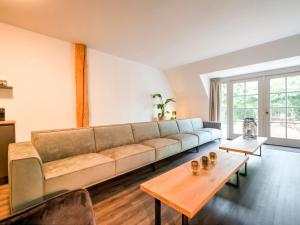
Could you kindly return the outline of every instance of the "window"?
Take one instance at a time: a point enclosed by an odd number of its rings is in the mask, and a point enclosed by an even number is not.
[[[249,117],[254,118],[258,123],[258,81],[245,81],[247,82],[242,82],[234,83],[233,86],[233,130],[234,134],[242,134],[242,130],[244,117],[245,118]]]
[[[278,138],[299,139],[300,137],[300,76],[290,76],[284,77],[274,78],[270,79],[270,136]]]

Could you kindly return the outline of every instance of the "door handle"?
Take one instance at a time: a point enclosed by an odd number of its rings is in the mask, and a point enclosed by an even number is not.
[[[269,112],[268,111],[265,112],[268,116]]]

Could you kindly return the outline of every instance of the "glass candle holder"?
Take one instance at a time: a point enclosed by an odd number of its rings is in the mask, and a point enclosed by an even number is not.
[[[202,169],[208,169],[209,165],[209,158],[206,156],[202,156],[201,159],[201,163]]]
[[[192,161],[191,162],[191,167],[193,175],[197,175],[199,171],[199,166],[200,168],[199,163],[199,161],[195,160],[194,160]]]
[[[215,164],[217,160],[217,156],[216,152],[209,152],[209,158],[212,164],[214,165]]]

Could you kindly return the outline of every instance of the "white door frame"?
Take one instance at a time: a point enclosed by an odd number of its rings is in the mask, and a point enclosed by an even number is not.
[[[269,71],[260,72],[251,74],[242,75],[231,77],[221,79],[221,82],[227,83],[227,107],[228,112],[227,125],[227,130],[228,138],[230,139],[234,138],[239,135],[234,135],[233,132],[233,83],[237,82],[241,82],[249,80],[259,80],[259,112],[258,116],[260,121],[258,131],[259,131],[259,135],[269,137],[266,143],[269,144],[280,145],[294,147],[300,147],[300,140],[293,139],[279,138],[270,138],[270,99],[269,82],[271,78],[278,77],[282,77],[300,75],[300,67],[298,66],[294,67]],[[269,114],[265,113],[269,111]]]
[[[258,126],[259,124],[258,131],[258,135],[264,136],[263,135],[265,131],[264,126],[265,126],[264,121],[264,116],[263,101],[264,103],[263,95],[264,97],[263,88],[264,78],[262,77],[253,77],[251,78],[238,79],[230,80],[228,83],[228,135],[229,139],[233,139],[241,135],[242,134],[234,134],[233,129],[233,85],[234,83],[238,83],[250,81],[258,81],[258,122],[259,120]]]
[[[275,137],[271,137],[270,126],[270,109],[271,111],[270,102],[270,80],[274,78],[276,78],[298,76],[300,75],[300,72],[293,72],[291,73],[278,74],[274,75],[266,76],[265,79],[266,95],[265,93],[266,100],[265,98],[266,108],[269,113],[265,115],[267,116],[266,117],[265,121],[266,123],[265,127],[266,131],[266,135],[268,138],[267,144],[279,145],[293,147],[300,147],[300,136],[298,140],[297,139],[279,138]],[[286,133],[287,131],[287,127],[285,131]],[[286,120],[287,118],[287,113],[286,115]],[[287,92],[287,88],[286,86],[286,90]]]

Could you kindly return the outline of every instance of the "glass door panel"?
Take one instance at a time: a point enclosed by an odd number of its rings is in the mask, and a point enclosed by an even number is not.
[[[232,97],[231,118],[232,124],[231,122],[230,137],[233,138],[236,136],[241,135],[243,130],[243,122],[244,118],[250,117],[255,119],[258,124],[259,100],[259,80],[246,80],[242,81],[232,82]]]
[[[268,79],[269,83],[269,109],[270,113],[269,118],[269,130],[268,134],[270,138],[269,144],[278,144],[290,146],[297,146],[300,142],[300,75],[282,75],[278,77],[271,77]]]
[[[300,146],[300,73],[293,73],[293,74],[261,76],[253,79],[235,80],[229,81],[226,94],[227,100],[227,106],[226,117],[228,114],[228,136],[232,139],[242,134],[243,119],[247,117],[255,118],[258,125],[258,135],[268,137],[268,143],[271,144],[298,147]],[[223,112],[223,109],[224,104],[221,108]]]

